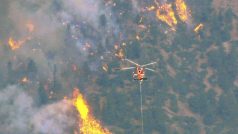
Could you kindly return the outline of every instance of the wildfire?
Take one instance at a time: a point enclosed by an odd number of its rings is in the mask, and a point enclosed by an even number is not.
[[[205,26],[201,23],[194,28],[194,32],[198,33],[198,31],[199,31]]]
[[[18,41],[12,40],[14,39],[10,37],[8,41],[8,43],[11,49],[14,50],[20,48],[21,46],[24,42],[25,41]]]
[[[22,78],[21,81],[23,83],[27,83],[29,81],[27,77],[26,76]]]
[[[75,97],[74,101],[74,105],[79,113],[80,115],[79,117],[81,121],[79,125],[80,125],[80,133],[85,134],[111,134],[111,132],[107,129],[102,127],[102,126],[99,121],[98,121],[90,114],[90,110],[88,104],[87,106],[87,102],[84,99],[82,94],[79,91],[79,89],[75,88],[73,94],[74,98]]]
[[[154,6],[149,6],[151,7],[147,7],[148,12],[149,11],[152,11],[156,9],[156,7]]]
[[[189,15],[189,11],[188,11],[186,3],[185,4],[184,0],[176,0],[175,3],[177,13],[181,21],[186,22],[188,19]]]
[[[15,50],[19,48],[27,41],[31,39],[31,37],[32,36],[28,35],[23,38],[17,41],[18,40],[14,40],[11,36],[8,40],[8,44],[12,50]],[[25,25],[26,27],[28,32],[30,33],[34,31],[35,27],[30,21]]]
[[[161,6],[157,9],[156,15],[158,19],[166,23],[167,23],[174,31],[177,24],[177,19],[175,18],[175,14],[172,8],[172,4],[165,4]]]
[[[31,39],[31,37],[27,37],[21,40],[15,41],[11,36],[8,41],[8,43],[11,49],[14,50],[15,50],[21,47],[26,41]]]

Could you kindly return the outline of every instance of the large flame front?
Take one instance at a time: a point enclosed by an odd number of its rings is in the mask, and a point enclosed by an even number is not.
[[[80,125],[79,123],[80,129],[80,133],[83,134],[111,134],[111,132],[107,129],[102,127],[99,121],[97,121],[91,114],[90,116],[90,111],[86,101],[84,99],[82,95],[77,88],[75,88],[74,93],[74,97],[76,97],[74,101],[74,105],[79,113],[80,115]]]
[[[188,11],[186,3],[185,4],[184,0],[176,0],[175,3],[177,12],[179,17],[181,21],[186,22],[187,21],[189,16],[190,16],[189,11]]]
[[[172,4],[165,4],[161,6],[160,6],[157,10],[156,14],[157,18],[166,23],[167,23],[174,31],[177,24],[177,19],[175,18],[175,14],[172,8]]]

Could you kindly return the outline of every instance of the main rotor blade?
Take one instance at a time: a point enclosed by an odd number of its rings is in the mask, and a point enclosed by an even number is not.
[[[133,61],[128,59],[123,59],[137,66],[141,66],[139,64]]]
[[[147,68],[144,69],[154,72],[158,73],[157,72],[157,71],[153,69]]]
[[[135,69],[135,67],[126,67],[122,68],[118,68],[117,70],[126,70]]]
[[[158,63],[156,62],[150,62],[152,63],[145,64],[140,67],[144,67]]]

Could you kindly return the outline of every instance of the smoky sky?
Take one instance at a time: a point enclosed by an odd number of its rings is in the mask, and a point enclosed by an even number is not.
[[[63,134],[72,133],[76,123],[77,116],[73,114],[74,109],[72,106],[62,101],[63,97],[72,93],[72,87],[77,86],[78,82],[73,75],[71,78],[66,72],[71,69],[71,65],[74,64],[78,67],[82,67],[87,63],[90,67],[91,71],[97,71],[100,66],[99,56],[105,51],[110,49],[113,45],[114,39],[119,33],[119,28],[116,24],[116,21],[111,12],[110,6],[106,7],[104,2],[95,0],[15,0],[11,1],[3,0],[0,3],[0,73],[1,77],[0,102],[0,133],[15,134],[28,134],[33,133],[54,134]],[[11,50],[7,43],[10,37],[17,41],[26,40],[19,49]],[[21,79],[26,76],[29,80],[28,84],[19,84]],[[90,54],[96,55],[88,62]],[[56,97],[49,102],[49,95]],[[29,29],[28,24],[33,25],[33,29]],[[100,45],[101,51],[97,51]]]

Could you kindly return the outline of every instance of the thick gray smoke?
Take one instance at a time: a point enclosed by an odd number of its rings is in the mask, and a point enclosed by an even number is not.
[[[118,27],[112,14],[110,6],[105,6],[104,1],[90,0],[71,0],[67,1],[61,0],[15,0],[11,1],[3,0],[0,5],[0,55],[2,58],[0,62],[0,69],[5,77],[6,83],[8,83],[11,78],[7,72],[15,71],[20,73],[15,73],[14,76],[13,84],[22,77],[29,61],[33,61],[37,69],[33,74],[34,78],[30,80],[36,83],[48,81],[48,83],[52,82],[57,77],[58,82],[65,88],[69,88],[65,86],[65,79],[60,76],[70,68],[72,64],[76,64],[80,69],[86,62],[90,67],[90,71],[97,71],[101,66],[99,57],[102,55],[113,46],[115,41],[114,37],[119,33]],[[20,42],[24,40],[20,48],[12,51],[8,45],[8,40],[11,36],[16,42]],[[19,72],[22,68],[23,72]],[[10,67],[6,65],[11,65]],[[5,86],[8,84],[3,84]]]
[[[32,133],[53,134],[65,134],[72,133],[76,121],[76,116],[72,114],[73,109],[70,105],[60,100],[65,96],[71,94],[73,87],[77,86],[81,82],[78,79],[78,72],[72,74],[71,66],[74,64],[81,74],[85,63],[89,66],[89,71],[96,71],[101,67],[99,57],[106,50],[110,49],[116,39],[112,38],[119,33],[119,29],[111,12],[110,6],[105,6],[104,1],[92,0],[11,0],[1,0],[0,5],[0,73],[1,77],[0,88],[0,133],[9,134],[28,134]],[[17,42],[24,41],[18,49],[12,50],[7,43],[10,37]],[[24,83],[21,81],[24,76],[28,81]],[[83,76],[81,84],[85,81]],[[101,47],[101,51],[97,50]]]
[[[70,128],[72,129],[76,123],[75,121],[75,117],[72,112],[73,108],[71,104],[61,101],[41,107],[36,107],[32,97],[28,94],[23,89],[18,86],[9,86],[0,92],[0,117],[1,121],[0,126],[0,133],[11,134],[28,134],[32,133],[55,134],[67,134],[71,132]]]
[[[70,105],[61,101],[63,97],[71,94],[74,87],[85,88],[90,84],[94,88],[96,84],[97,76],[90,77],[90,73],[99,73],[103,63],[102,58],[105,53],[112,50],[115,43],[119,43],[126,38],[126,34],[123,34],[128,23],[123,21],[123,14],[129,13],[129,11],[123,11],[119,8],[115,7],[116,3],[112,1],[83,0],[1,0],[0,5],[0,73],[1,77],[0,88],[0,133],[13,134],[28,134],[32,133],[55,134],[63,134],[72,133],[76,120],[76,116],[72,114],[73,109]],[[17,43],[23,42],[20,47],[14,50],[11,49],[8,42],[10,37]],[[138,12],[140,8],[138,2],[134,1],[127,1],[133,4],[133,11]],[[119,2],[126,4],[123,0]],[[24,82],[22,78],[26,78]],[[89,91],[85,89],[85,92]]]
[[[12,52],[8,49],[10,51],[4,51],[1,54],[5,56],[4,60],[5,64],[8,61],[13,60],[12,56],[16,56],[16,60],[20,60],[24,61],[28,59],[33,59],[37,64],[40,74],[38,74],[40,78],[49,78],[49,74],[52,74],[52,66],[56,64],[59,71],[71,62],[81,63],[86,61],[89,55],[98,53],[98,47],[102,46],[102,49],[106,49],[107,45],[113,45],[112,40],[111,42],[105,41],[109,38],[111,39],[113,34],[118,34],[118,28],[115,23],[109,7],[105,7],[104,3],[96,0],[72,0],[66,1],[62,0],[56,1],[58,0],[20,0],[6,1],[4,0],[3,4],[6,3],[0,10],[6,14],[0,16],[0,40],[2,40],[1,50],[8,48],[7,43],[9,37],[12,37],[14,40],[19,41],[24,39],[30,37],[20,48]],[[29,31],[27,27],[28,22],[34,25],[33,31]],[[101,19],[103,24],[100,24],[100,17]]]

